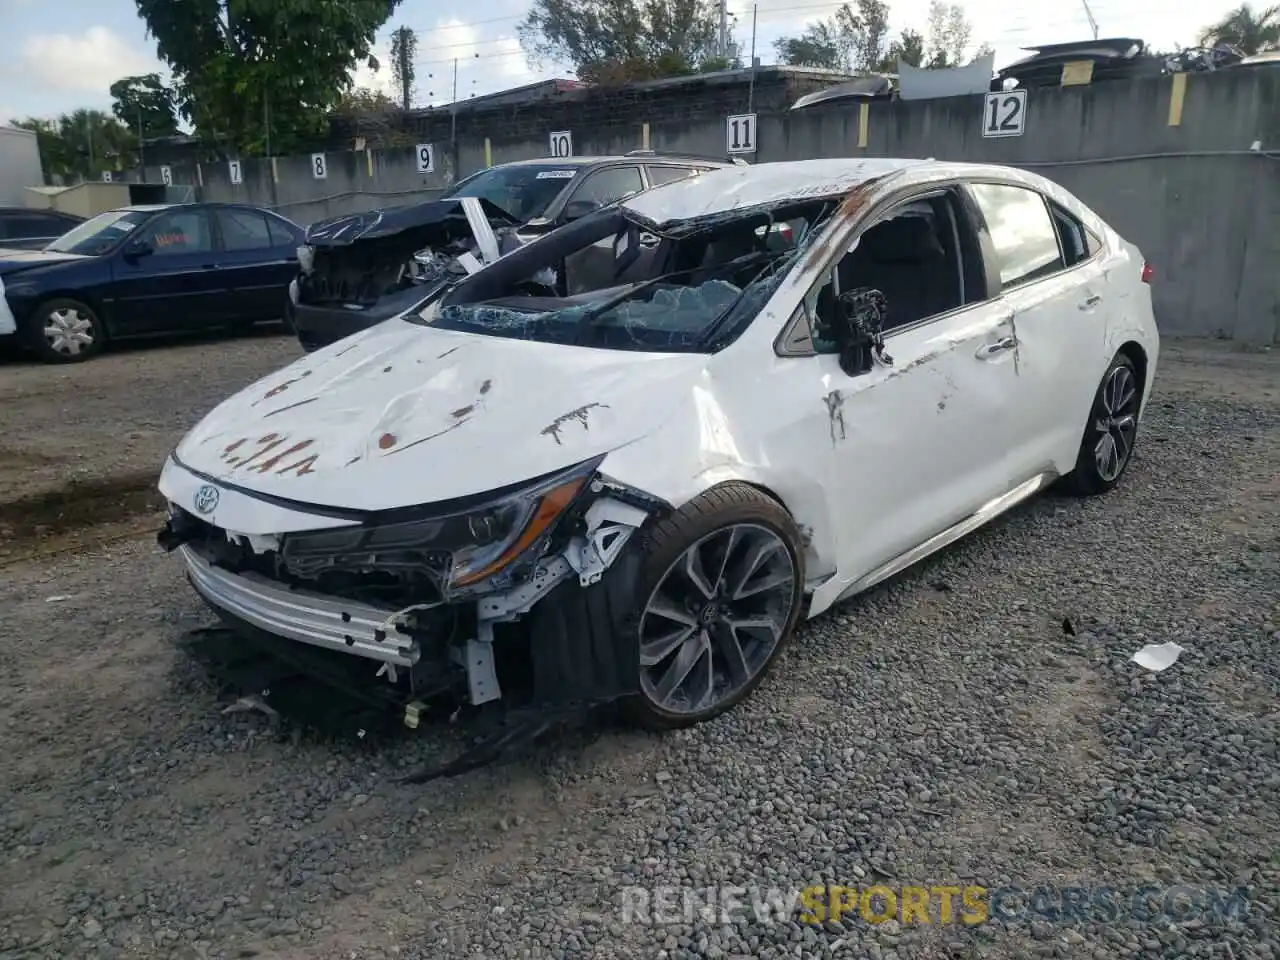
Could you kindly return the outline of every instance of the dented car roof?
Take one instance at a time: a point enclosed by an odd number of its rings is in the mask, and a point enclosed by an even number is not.
[[[910,167],[932,163],[928,160],[870,158],[866,159],[823,159],[726,167],[655,187],[622,202],[624,209],[638,218],[658,225],[701,218],[745,209],[842,196],[858,186]]]

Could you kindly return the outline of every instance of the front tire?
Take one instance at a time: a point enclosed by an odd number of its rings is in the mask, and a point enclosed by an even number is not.
[[[731,482],[706,491],[649,530],[638,592],[641,605],[635,622],[639,631],[639,693],[623,703],[624,716],[637,725],[652,730],[674,729],[704,722],[732,708],[761,682],[793,634],[802,608],[804,572],[800,534],[793,519],[778,502],[747,483]]]
[[[1065,478],[1068,489],[1080,496],[1092,496],[1107,492],[1119,483],[1131,461],[1138,431],[1138,417],[1143,388],[1131,358],[1121,353],[1116,355],[1103,377],[1094,399],[1074,470]]]
[[[56,298],[40,304],[29,318],[26,327],[26,338],[28,345],[40,360],[47,363],[73,363],[88,360],[102,350],[106,340],[105,330],[96,312],[84,302],[69,298]]]

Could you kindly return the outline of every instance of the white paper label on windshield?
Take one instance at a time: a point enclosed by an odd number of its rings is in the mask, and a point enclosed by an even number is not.
[[[572,170],[547,170],[536,173],[536,179],[571,179],[576,175],[576,171]]]

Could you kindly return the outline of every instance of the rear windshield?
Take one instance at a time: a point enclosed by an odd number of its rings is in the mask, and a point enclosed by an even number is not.
[[[467,178],[445,193],[444,197],[475,197],[487,200],[522,222],[541,216],[550,204],[579,172],[572,166],[549,163],[494,167]]]

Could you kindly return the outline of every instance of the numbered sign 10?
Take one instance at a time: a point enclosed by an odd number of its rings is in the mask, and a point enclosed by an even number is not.
[[[982,132],[984,137],[991,138],[1014,137],[1024,134],[1026,115],[1027,92],[1024,88],[987,94],[985,100]]]
[[[417,172],[423,174],[434,172],[434,156],[432,144],[418,144],[416,147],[416,162]]]
[[[728,116],[726,122],[726,152],[731,155],[742,154],[754,154],[756,150],[757,128],[757,114],[752,114]]]
[[[550,155],[554,158],[567,158],[573,156],[572,135],[570,131],[556,131],[549,134],[549,143]]]
[[[229,161],[229,176],[230,182],[234,185],[242,184],[242,169],[240,160]]]
[[[326,155],[323,153],[313,153],[311,156],[311,171],[314,178],[320,180],[327,179],[327,168]]]
[[[160,168],[160,174],[162,183],[167,186],[172,185],[173,181],[171,167],[167,165],[162,165]]]

